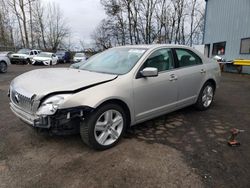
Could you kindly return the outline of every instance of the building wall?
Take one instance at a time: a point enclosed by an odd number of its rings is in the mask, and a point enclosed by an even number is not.
[[[205,27],[204,40],[204,44],[210,44],[210,56],[212,56],[213,43],[221,42],[226,41],[225,54],[221,56],[227,60],[232,60],[237,58],[246,59],[250,59],[250,54],[240,54],[240,46],[242,38],[250,38],[250,0],[207,0],[206,5],[206,16]],[[250,70],[249,68],[243,67],[247,70]]]

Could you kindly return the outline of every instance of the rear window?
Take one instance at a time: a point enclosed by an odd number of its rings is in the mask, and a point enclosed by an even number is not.
[[[191,66],[196,65],[202,64],[202,61],[200,57],[193,52],[187,49],[175,49],[178,59],[179,65],[179,67]]]

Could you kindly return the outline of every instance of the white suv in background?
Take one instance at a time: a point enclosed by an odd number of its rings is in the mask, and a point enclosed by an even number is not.
[[[40,50],[23,49],[22,49],[21,49],[16,53],[12,54],[10,58],[12,64],[17,64],[21,63],[23,64],[27,64],[31,63],[31,61],[36,55],[40,53]]]

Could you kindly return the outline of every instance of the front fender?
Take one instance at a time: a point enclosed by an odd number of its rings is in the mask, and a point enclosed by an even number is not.
[[[126,104],[129,109],[130,113],[131,121],[134,119],[133,102],[133,95],[132,84],[127,83],[127,81],[123,81],[122,79],[119,79],[99,85],[92,87],[74,94],[65,101],[60,107],[61,108],[69,108],[77,106],[88,106],[95,109],[105,102],[111,100],[119,100]]]

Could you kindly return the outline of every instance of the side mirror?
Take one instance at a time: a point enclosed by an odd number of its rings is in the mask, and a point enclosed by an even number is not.
[[[143,77],[154,77],[158,76],[158,69],[153,67],[147,67],[145,68],[140,72]]]

